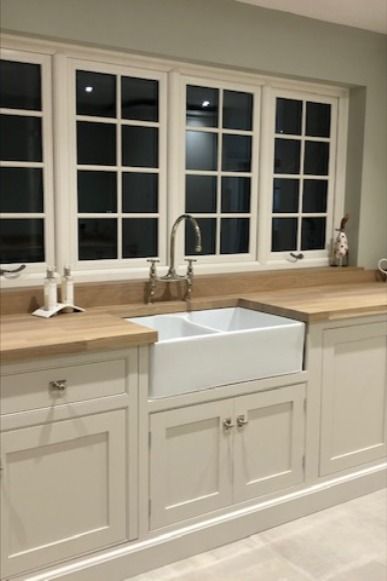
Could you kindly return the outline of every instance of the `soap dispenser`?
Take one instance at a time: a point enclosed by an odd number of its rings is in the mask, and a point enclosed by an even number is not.
[[[69,266],[64,267],[64,273],[61,282],[61,302],[65,305],[74,305],[74,283],[73,278],[71,275],[71,271]],[[63,310],[66,312],[70,312],[73,310],[71,307],[67,307]]]
[[[46,273],[46,277],[44,281],[44,309],[47,311],[51,311],[56,308],[57,302],[57,282],[55,274],[55,270],[54,267],[48,267]]]

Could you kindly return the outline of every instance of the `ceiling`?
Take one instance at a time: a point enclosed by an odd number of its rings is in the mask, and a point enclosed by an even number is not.
[[[387,0],[236,0],[270,9],[291,13],[320,20],[359,28],[381,33],[387,34]]]

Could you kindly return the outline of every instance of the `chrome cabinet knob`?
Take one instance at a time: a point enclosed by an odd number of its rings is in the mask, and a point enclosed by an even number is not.
[[[235,427],[235,424],[232,423],[232,419],[230,418],[226,418],[223,422],[223,426],[226,431],[227,431]]]
[[[242,415],[237,416],[237,424],[238,428],[241,428],[248,424],[248,420],[246,418],[244,414],[240,414]]]
[[[67,386],[67,380],[65,379],[61,379],[59,380],[50,381],[49,385],[51,390],[57,392],[64,392]]]

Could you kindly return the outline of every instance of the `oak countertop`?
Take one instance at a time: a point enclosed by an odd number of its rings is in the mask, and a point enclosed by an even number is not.
[[[317,287],[284,289],[270,292],[241,295],[240,300],[240,306],[250,307],[274,314],[286,316],[310,323],[317,321],[331,321],[345,318],[371,315],[376,314],[387,314],[387,284],[382,282],[359,284],[328,285]]]
[[[124,348],[152,343],[157,340],[157,331],[124,321],[118,317],[106,312],[90,312],[60,315],[50,319],[44,319],[25,314],[7,316],[2,318],[1,328],[0,355],[3,363],[32,358]]]
[[[84,313],[60,315],[51,319],[40,319],[27,314],[11,315],[2,317],[0,352],[3,363],[32,358],[123,348],[151,344],[157,340],[157,333],[150,329],[124,321],[121,317],[132,317],[150,314],[185,311],[187,306],[183,301],[158,302],[153,305],[134,304],[105,307],[95,307]],[[249,293],[193,299],[191,305],[192,310],[234,306],[241,306],[297,319],[309,323],[326,320],[336,320],[344,318],[377,314],[387,314],[387,284],[379,282],[356,284],[328,285],[316,287],[283,289],[274,291]]]

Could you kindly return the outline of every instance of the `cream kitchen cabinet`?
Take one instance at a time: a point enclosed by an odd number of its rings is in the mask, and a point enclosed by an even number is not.
[[[150,416],[150,528],[154,529],[210,512],[220,508],[287,487],[302,481],[303,476],[304,424],[304,408],[305,386],[300,384],[242,396],[155,413]]]
[[[137,421],[136,416],[136,353],[124,352],[63,358],[55,363],[39,364],[16,366],[2,376],[2,403],[0,457],[2,470],[0,483],[1,519],[1,550],[2,578],[37,569],[119,543],[136,536]]]
[[[320,475],[325,475],[380,459],[386,454],[387,445],[387,322],[350,325],[337,328],[325,329],[322,336],[322,394],[320,460]]]

